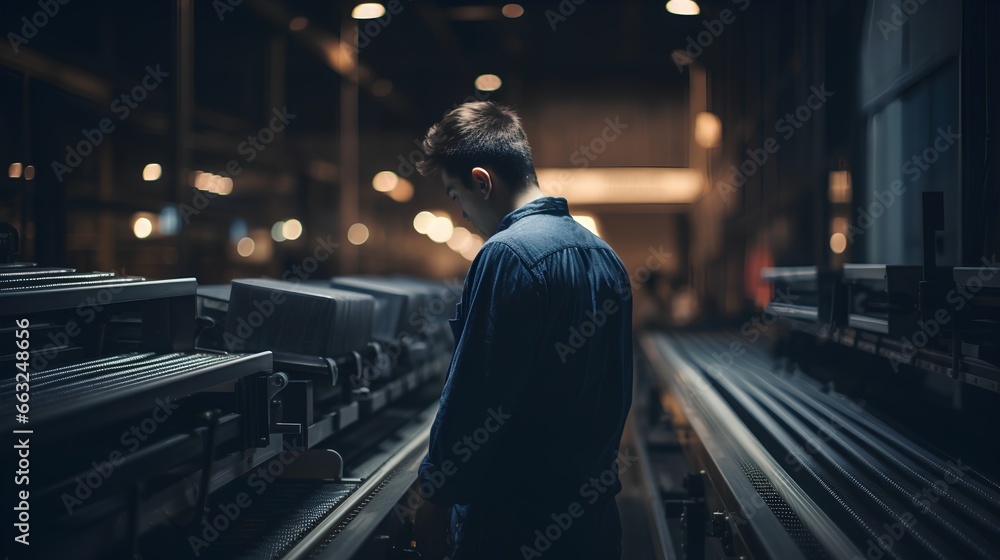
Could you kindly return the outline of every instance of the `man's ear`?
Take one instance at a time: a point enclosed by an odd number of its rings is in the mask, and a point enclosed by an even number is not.
[[[483,196],[484,200],[488,200],[492,192],[492,188],[493,188],[491,175],[487,170],[481,167],[476,167],[471,170],[471,175],[474,189],[479,192],[479,194]]]

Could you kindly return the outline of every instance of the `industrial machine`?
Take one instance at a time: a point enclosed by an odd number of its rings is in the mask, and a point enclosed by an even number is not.
[[[406,279],[350,278],[348,288],[332,287],[331,282],[239,279],[225,286],[198,286],[193,278],[163,280],[11,262],[0,265],[0,364],[13,374],[0,381],[4,401],[24,405],[3,416],[3,429],[22,439],[25,479],[14,488],[25,491],[24,508],[7,527],[29,539],[33,558],[413,558],[407,519],[391,512],[413,483],[454,343],[446,323],[459,296],[443,284]]]
[[[661,558],[1000,558],[1000,450],[994,437],[1000,393],[1000,355],[995,351],[1000,329],[1000,268],[986,258],[980,267],[940,267],[934,260],[933,247],[928,247],[923,266],[847,264],[835,271],[806,267],[765,268],[760,275],[773,284],[771,304],[741,324],[719,324],[641,335],[634,423],[643,454],[654,524],[658,529]],[[931,245],[942,220],[925,214],[925,245]],[[924,193],[925,208],[940,208],[940,193]]]

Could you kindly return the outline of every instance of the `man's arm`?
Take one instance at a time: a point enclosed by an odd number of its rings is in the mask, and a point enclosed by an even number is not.
[[[533,275],[511,248],[501,243],[488,243],[477,258],[470,275],[468,307],[465,311],[465,320],[431,432],[429,451],[420,468],[421,495],[442,507],[472,501],[489,481],[483,479],[485,469],[489,466],[504,435],[504,425],[510,421],[532,376],[543,326],[544,305],[539,286]]]

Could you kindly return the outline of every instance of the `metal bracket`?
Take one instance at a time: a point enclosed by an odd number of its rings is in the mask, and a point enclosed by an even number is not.
[[[298,451],[293,461],[287,464],[280,476],[284,478],[320,480],[334,480],[339,481],[343,479],[344,460],[339,453],[331,449],[312,449],[310,450]]]
[[[335,360],[328,357],[324,357],[323,360],[327,366],[330,372],[330,382],[331,386],[336,386],[339,379],[339,375],[340,371],[338,366]]]
[[[268,397],[267,398],[269,402],[272,399],[282,390],[286,387],[289,381],[287,374],[280,372],[275,372],[268,376],[267,381],[268,390],[267,393]]]
[[[922,192],[922,238],[923,260],[923,276],[918,285],[918,307],[921,317],[925,320],[930,318],[938,307],[938,295],[935,289],[935,282],[937,275],[936,264],[936,233],[944,228],[944,193],[939,191]]]

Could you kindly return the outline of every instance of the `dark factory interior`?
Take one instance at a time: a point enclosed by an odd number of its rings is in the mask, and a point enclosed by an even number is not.
[[[604,560],[1000,558],[1000,148],[991,133],[1000,129],[1000,2],[990,0],[547,0],[513,3],[472,0],[1,0],[0,10],[0,305],[0,392],[3,400],[5,557],[40,559]]]

